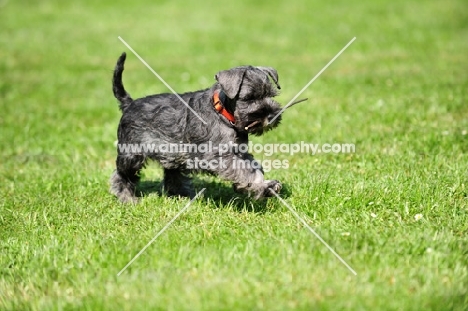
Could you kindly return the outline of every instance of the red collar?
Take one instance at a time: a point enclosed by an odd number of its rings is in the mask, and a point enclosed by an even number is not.
[[[230,124],[234,124],[235,122],[235,116],[225,109],[219,97],[219,91],[215,91],[213,97],[214,104],[213,104],[216,111],[222,115],[232,123]]]

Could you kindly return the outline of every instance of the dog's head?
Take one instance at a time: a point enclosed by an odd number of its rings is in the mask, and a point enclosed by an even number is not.
[[[214,76],[218,82],[221,89],[228,98],[223,103],[226,107],[235,117],[235,126],[238,131],[244,131],[256,135],[260,135],[278,125],[281,119],[281,115],[277,116],[281,110],[280,104],[273,100],[272,98],[278,95],[279,85],[277,72],[274,68],[268,67],[264,67],[242,66],[220,72]]]

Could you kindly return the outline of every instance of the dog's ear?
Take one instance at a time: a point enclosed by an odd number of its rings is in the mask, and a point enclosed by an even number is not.
[[[270,67],[255,67],[258,69],[262,71],[270,77],[274,82],[278,89],[282,89],[281,88],[278,81],[279,79],[277,71],[274,68]]]
[[[224,92],[230,99],[234,99],[238,94],[240,90],[247,68],[245,67],[239,67],[228,70],[220,71],[215,75],[215,79],[219,82]]]

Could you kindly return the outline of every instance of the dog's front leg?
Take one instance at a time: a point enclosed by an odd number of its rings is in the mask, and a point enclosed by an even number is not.
[[[221,159],[219,175],[224,178],[233,182],[234,191],[242,193],[248,193],[254,196],[255,199],[273,196],[272,190],[277,193],[281,190],[282,186],[280,182],[276,180],[265,180],[261,166],[249,153],[241,156],[236,154],[231,154],[229,155],[224,155]]]

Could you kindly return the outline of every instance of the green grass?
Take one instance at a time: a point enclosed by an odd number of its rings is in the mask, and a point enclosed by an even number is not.
[[[306,1],[157,1],[45,1],[0,1],[0,126],[1,130],[0,205],[0,309],[11,310],[262,310],[468,310],[468,13],[465,1],[340,1],[327,3]],[[108,179],[114,167],[116,131],[120,115],[109,82],[116,59],[126,48],[116,37],[121,36],[175,89],[182,92],[210,86],[217,71],[244,64],[272,66],[278,70],[282,87],[279,102],[288,102],[353,36],[358,38],[303,95],[310,100],[285,113],[281,127],[253,141],[260,143],[355,143],[356,154],[277,154],[267,159],[289,160],[290,169],[270,171],[266,177],[281,180],[285,187],[282,195],[358,274],[354,276],[275,198],[262,205],[233,194],[229,184],[215,178],[199,177],[196,183],[197,190],[207,187],[206,192],[118,278],[117,274],[189,200],[161,196],[157,189],[163,172],[154,164],[144,171],[144,181],[140,188],[145,194],[139,205],[122,206],[108,192]],[[137,58],[129,53],[124,78],[127,89],[135,97],[168,91]]]

